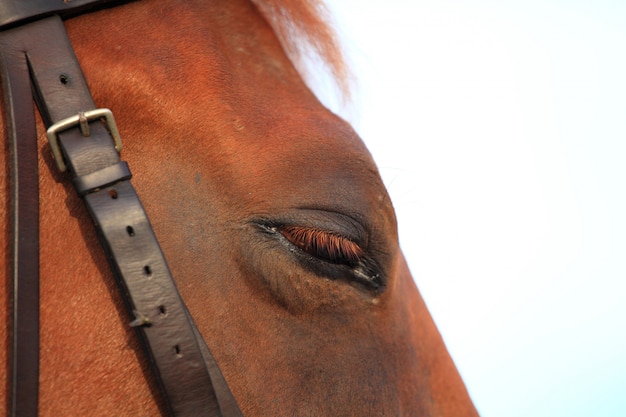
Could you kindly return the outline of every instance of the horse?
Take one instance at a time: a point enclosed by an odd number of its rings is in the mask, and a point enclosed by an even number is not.
[[[474,416],[478,414],[416,287],[400,249],[393,207],[369,152],[349,124],[323,106],[307,86],[294,63],[294,28],[310,38],[341,79],[343,68],[331,36],[313,1],[183,0],[135,0],[66,19],[64,24],[97,106],[113,109],[124,143],[123,157],[135,174],[132,181],[146,209],[181,294],[244,416],[389,416]],[[154,416],[168,414],[146,360],[85,206],[54,161],[42,121],[38,119],[40,214],[40,338],[39,415]],[[10,324],[10,161],[6,144],[2,157],[0,235],[4,237],[0,304],[5,306],[7,326],[0,326],[0,360],[8,364]],[[10,380],[4,377],[0,403],[8,408]]]

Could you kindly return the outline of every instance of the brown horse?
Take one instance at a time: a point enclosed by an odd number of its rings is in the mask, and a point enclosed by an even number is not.
[[[399,248],[394,210],[370,155],[350,126],[322,106],[305,84],[279,42],[279,34],[288,45],[289,22],[280,20],[281,11],[268,2],[256,6],[246,0],[182,1],[136,1],[67,20],[65,24],[97,105],[113,109],[126,145],[122,155],[134,172],[133,182],[147,210],[185,301],[245,416],[357,416],[471,416],[477,414],[414,283]],[[83,204],[54,164],[40,123],[41,297],[41,333],[40,416],[154,416],[164,411],[104,255]],[[306,2],[284,1],[283,7],[319,42],[332,60],[332,45],[327,32]],[[3,245],[1,306],[10,305],[8,274],[8,243]],[[0,234],[9,243],[7,201],[1,205]],[[1,159],[0,191],[8,195],[6,150]],[[0,360],[7,363],[7,343],[0,345]],[[0,403],[6,408],[8,387],[0,390]],[[2,325],[0,337],[7,341],[7,326]]]

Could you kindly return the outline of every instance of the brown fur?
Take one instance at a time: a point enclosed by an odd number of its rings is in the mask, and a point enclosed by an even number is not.
[[[68,20],[66,26],[97,104],[114,110],[125,144],[124,155],[135,175],[133,182],[145,205],[182,294],[246,416],[396,415],[461,416],[477,415],[471,401],[416,288],[399,249],[393,209],[369,153],[352,129],[322,106],[304,84],[272,31],[255,7],[245,0],[185,1],[145,0]],[[65,175],[58,175],[40,125],[41,257],[41,416],[160,416],[159,399],[87,213]],[[375,258],[387,280],[385,290],[376,294],[342,280],[331,280],[302,267],[289,251],[258,230],[257,220],[288,217],[291,224],[326,230],[325,224],[351,219],[360,224],[367,236],[367,254]],[[0,184],[5,200],[1,207],[0,235],[4,238],[1,272],[8,271],[7,180],[3,173]],[[3,272],[0,303],[8,314],[7,283]],[[0,408],[6,407],[8,380],[1,379]],[[0,172],[7,173],[6,152],[1,152]],[[0,361],[6,364],[7,344],[0,345]],[[7,326],[0,326],[0,338],[8,341]]]
[[[339,86],[339,90],[347,100],[350,95],[350,75],[342,54],[340,46],[331,25],[329,13],[322,1],[316,0],[251,0],[270,24],[289,57],[295,64],[301,73],[306,71],[304,57],[311,53],[318,55],[328,68]]]

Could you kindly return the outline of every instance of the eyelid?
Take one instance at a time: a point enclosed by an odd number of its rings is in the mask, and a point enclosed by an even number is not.
[[[251,222],[257,229],[289,249],[303,266],[316,274],[332,279],[343,279],[349,282],[365,285],[367,289],[378,292],[383,291],[386,286],[385,276],[379,267],[379,263],[369,251],[368,237],[364,229],[355,220],[340,214],[313,213],[304,220],[295,216],[275,216],[271,219],[261,217]]]
[[[350,265],[355,265],[364,255],[364,251],[357,243],[346,237],[338,233],[317,228],[298,226],[283,226],[278,229],[282,235],[294,245],[311,255],[335,263]]]

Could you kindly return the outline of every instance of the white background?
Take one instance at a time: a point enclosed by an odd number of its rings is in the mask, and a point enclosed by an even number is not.
[[[339,109],[329,97],[326,103],[352,122],[374,155],[398,212],[401,242],[416,281],[482,416],[533,417],[626,416],[626,2],[616,0],[570,1],[544,0],[509,1],[466,0],[401,1],[333,0],[330,4],[358,81],[354,107]]]

